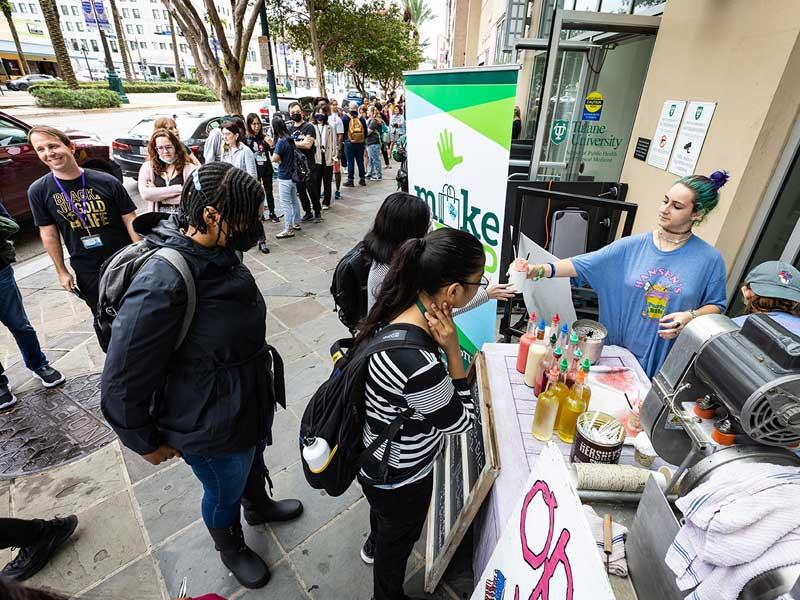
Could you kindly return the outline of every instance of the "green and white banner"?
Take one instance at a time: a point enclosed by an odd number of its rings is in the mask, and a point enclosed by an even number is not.
[[[486,274],[492,283],[498,283],[508,167],[518,68],[514,66],[409,72],[405,76],[408,167],[410,192],[428,201],[435,225],[454,227],[469,232],[481,241],[486,253]],[[495,341],[496,301],[491,301],[476,309],[459,316],[456,321],[465,358],[470,359],[485,342]]]

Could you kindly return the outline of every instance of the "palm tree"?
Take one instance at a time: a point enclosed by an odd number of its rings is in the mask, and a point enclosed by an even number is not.
[[[426,23],[434,18],[433,12],[425,0],[403,0],[403,5],[404,9],[403,16],[403,20],[412,25],[412,34],[415,40],[420,38],[419,30]]]
[[[110,0],[110,4],[114,26],[116,32],[118,37],[117,41],[121,56],[126,80],[131,82],[133,79],[133,72],[131,66],[131,61],[128,47],[116,3],[116,0]]]
[[[18,56],[18,61],[20,72],[24,75],[28,74],[28,70],[15,25],[12,16],[12,9],[9,0],[0,0],[0,10],[4,15],[8,23],[16,49]]]
[[[175,76],[176,82],[180,82],[182,77],[181,67],[178,46],[176,33],[174,21],[171,13],[168,13],[169,17],[169,24],[171,36],[175,66]]]
[[[78,89],[78,84],[60,27],[60,22],[54,0],[39,0],[40,7],[45,21],[58,66],[59,66],[63,78],[70,89]]]

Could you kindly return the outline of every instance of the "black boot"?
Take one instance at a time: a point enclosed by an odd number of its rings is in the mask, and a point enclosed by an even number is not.
[[[254,464],[249,474],[241,500],[246,522],[250,525],[257,525],[269,522],[277,522],[291,520],[301,515],[303,511],[303,504],[298,500],[292,499],[276,501],[271,498],[266,489],[266,484],[269,483],[270,491],[272,487],[268,474],[265,470],[261,470]]]
[[[256,589],[265,586],[270,578],[270,572],[265,562],[252,550],[245,543],[241,525],[238,522],[230,527],[217,529],[209,528],[210,535],[214,541],[216,550],[220,552],[220,556],[223,563],[233,574],[242,586],[249,589]]]

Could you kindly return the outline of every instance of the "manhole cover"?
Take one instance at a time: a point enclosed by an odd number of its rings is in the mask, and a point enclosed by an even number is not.
[[[92,373],[71,378],[62,386],[50,389],[41,388],[18,396],[18,404],[12,409],[0,414],[0,479],[35,473],[71,461],[88,454],[114,440],[116,436],[106,423],[100,411],[100,373]]]

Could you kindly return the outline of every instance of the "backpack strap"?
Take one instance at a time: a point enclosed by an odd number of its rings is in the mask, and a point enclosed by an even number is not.
[[[193,321],[197,302],[195,282],[190,267],[181,253],[173,248],[166,247],[162,247],[154,254],[162,258],[172,266],[182,276],[187,293],[187,304],[179,334],[173,349],[179,348],[183,342]]]

